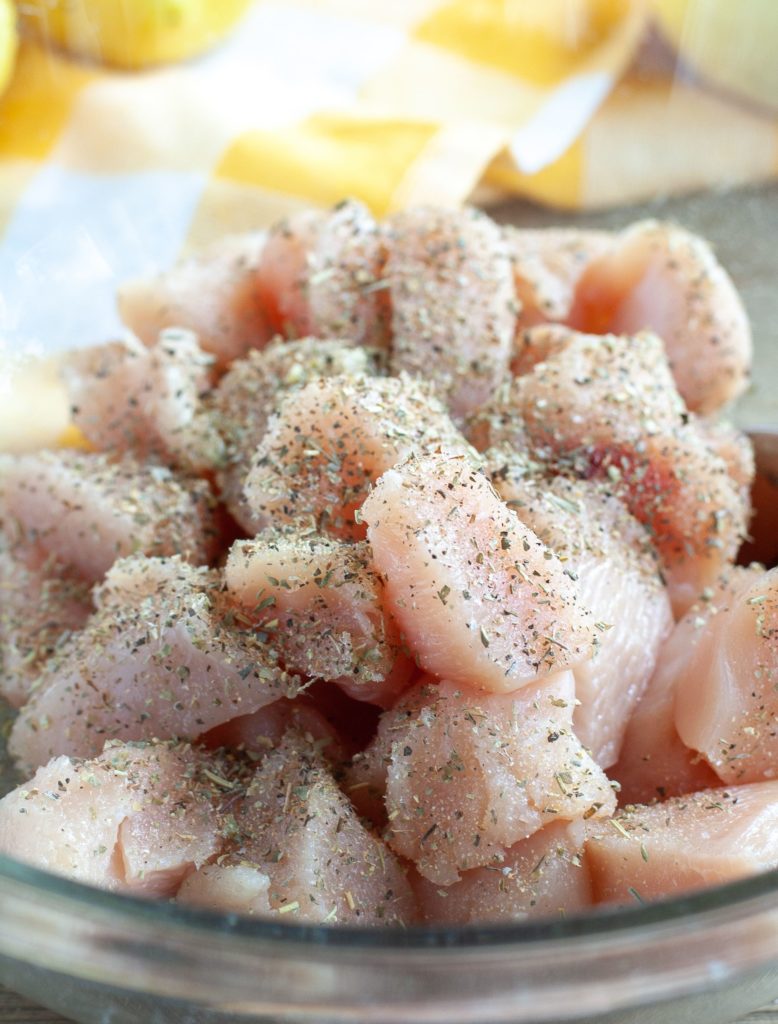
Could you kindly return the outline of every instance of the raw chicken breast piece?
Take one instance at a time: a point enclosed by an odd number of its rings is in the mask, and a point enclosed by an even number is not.
[[[388,252],[383,276],[390,286],[392,343],[390,367],[393,373],[405,371],[433,382],[457,421],[483,404],[507,374],[518,308],[510,255],[499,227],[486,215],[471,208],[452,210],[423,207],[396,213],[384,223]]]
[[[651,675],[661,646],[673,627],[672,611],[648,533],[603,486],[595,482],[556,477],[551,480],[526,473],[526,461],[509,450],[492,450],[486,454],[492,480],[499,494],[527,527],[562,561],[565,572],[577,581],[580,601],[592,612],[598,641],[594,657],[575,666],[577,707],[573,718],[576,734],[602,768],[608,768],[617,760],[627,722]]]
[[[650,329],[663,339],[679,392],[690,410],[704,414],[713,413],[742,393],[748,384],[752,354],[751,332],[744,306],[727,272],[721,267],[707,242],[676,225],[649,220],[638,222],[613,238],[612,246],[589,262],[577,284],[574,304],[569,316],[569,324],[584,332],[627,334]]]
[[[272,333],[267,324],[259,293],[258,270],[266,236],[264,231],[223,238],[159,276],[125,283],[119,290],[118,305],[121,318],[147,346],[155,345],[161,330],[172,327],[184,328],[195,332],[203,349],[216,357],[218,364],[224,366],[250,349],[263,347]]]
[[[675,613],[682,615],[705,586],[709,586],[734,558],[745,532],[749,509],[737,481],[730,476],[727,464],[707,441],[705,430],[687,413],[673,383],[660,338],[649,334],[627,337],[582,335],[556,327],[535,329],[524,334],[528,372],[512,380],[469,424],[469,436],[480,449],[505,442],[519,449],[529,446],[531,454],[554,472],[606,480],[631,513],[651,531],[666,574]]]
[[[253,518],[243,493],[243,484],[256,451],[265,434],[269,420],[286,394],[299,389],[314,380],[342,375],[373,374],[379,370],[378,353],[340,341],[305,338],[296,342],[274,341],[262,350],[252,350],[243,358],[235,361],[213,392],[210,405],[215,425],[222,438],[224,453],[218,477],[222,497],[233,516],[249,534],[257,533],[259,526]]]
[[[114,461],[104,454],[63,450],[4,457],[0,463],[0,517],[14,544],[18,539],[38,545],[91,583],[100,580],[117,559],[136,553],[158,556],[181,555],[196,564],[206,563],[215,549],[218,538],[212,514],[212,498],[207,482],[178,477],[165,467],[143,464],[130,455]]]
[[[253,712],[283,696],[295,696],[303,681],[282,671],[252,632],[239,629],[220,592],[223,584],[215,572],[191,567],[179,558],[157,559],[134,557],[116,563],[95,593],[97,611],[81,632],[73,634],[44,668],[34,694],[15,721],[8,749],[21,764],[34,768],[54,755],[94,756],[108,739],[135,740],[151,737],[193,739],[230,719]]]
[[[778,782],[763,782],[750,785],[708,790],[672,799],[652,806],[633,806],[622,811],[610,822],[598,823],[586,845],[585,857],[591,873],[596,902],[634,903],[667,897],[749,876],[778,866]]]
[[[616,803],[609,781],[571,731],[576,687],[571,673],[565,672],[513,694],[485,694],[446,681],[426,681],[410,689],[392,710],[382,715],[377,736],[348,778],[347,791],[360,782],[383,775],[388,824],[385,834],[391,848],[413,862],[421,874],[437,885],[456,883],[461,873],[482,866],[501,866],[508,848],[529,837],[550,822],[610,815]]]
[[[675,666],[675,722],[680,738],[689,747],[702,754],[722,781],[728,784],[756,782],[778,776],[778,568],[765,572],[744,568],[733,570],[730,591],[716,594],[706,616],[687,616],[676,628],[676,645],[685,646],[686,658]]]
[[[317,743],[329,761],[335,763],[346,759],[343,746],[334,726],[318,709],[314,701],[304,691],[293,699],[281,698],[251,714],[237,717],[199,737],[198,741],[209,749],[228,748],[247,752],[253,760],[258,760],[279,746],[286,732],[291,729],[298,733],[309,743]]]
[[[141,458],[154,458],[178,467],[197,472],[218,464],[222,458],[222,441],[203,407],[202,400],[211,387],[211,367],[214,360],[200,349],[195,335],[188,331],[170,328],[162,332],[156,342],[147,348],[134,339],[70,352],[62,368],[71,406],[72,421],[95,448],[116,453],[130,452]]]
[[[517,921],[550,916],[564,916],[587,909],[592,904],[590,875],[583,861],[585,829],[583,821],[553,822],[507,850],[503,861],[498,865],[465,871],[459,881],[444,888],[420,876],[414,887],[422,919],[427,924],[454,925]]]
[[[16,708],[25,703],[45,663],[72,632],[81,629],[93,611],[90,586],[55,558],[27,545],[12,544],[0,533],[0,694]]]
[[[364,500],[373,481],[409,454],[444,445],[459,452],[471,452],[429,385],[406,376],[380,378],[359,375],[316,380],[286,397],[272,419],[243,486],[253,519],[264,526],[307,521],[322,532],[349,539],[364,539],[366,527],[355,520],[355,513]]]
[[[212,784],[204,773],[214,762],[186,745],[108,743],[104,752],[89,762],[60,756],[38,769],[33,778],[0,800],[0,851],[39,868],[96,886],[150,897],[165,898],[173,896],[184,876],[218,854],[222,844]]]
[[[513,263],[515,287],[521,308],[517,323],[519,330],[550,321],[564,321],[569,315],[574,299],[576,286],[581,275],[591,261],[611,248],[614,235],[605,231],[557,228],[535,229],[517,228],[505,225],[502,230]]]
[[[209,870],[193,875],[179,895],[179,900],[245,913],[271,913],[283,915],[287,920],[368,925],[412,924],[416,917],[415,899],[402,867],[385,844],[362,825],[354,810],[336,784],[317,747],[290,730],[276,750],[266,756],[247,788],[246,797],[235,816],[235,847],[219,860],[220,871]]]
[[[324,337],[349,338],[352,343],[382,347],[387,345],[388,313],[386,284],[381,277],[385,254],[382,233],[366,207],[358,201],[346,200],[330,211],[305,211],[280,222],[270,232],[259,268],[260,295],[269,320],[276,332],[293,338],[313,334]]]
[[[497,495],[486,476],[465,456],[445,451],[411,458],[382,476],[359,512],[366,523],[375,565],[386,581],[385,603],[400,625],[409,651],[424,670],[470,688],[506,693],[593,656],[594,624],[578,598],[577,587],[559,560]]]
[[[699,697],[694,700],[695,711],[704,719],[709,713],[702,704],[705,681],[698,676],[698,670],[715,672],[717,657],[713,655],[712,663],[696,665],[696,659],[705,657],[704,648],[714,642],[719,610],[730,607],[739,593],[762,579],[762,569],[734,567],[720,577],[715,586],[708,589],[679,622],[663,646],[653,675],[627,726],[620,759],[612,773],[622,786],[622,803],[641,803],[687,793],[720,785],[721,780],[699,753],[685,744],[680,737],[676,725],[676,697],[679,681],[688,674],[690,686],[699,688]]]
[[[372,554],[367,543],[348,544],[309,532],[271,529],[251,540],[234,543],[224,569],[228,597],[237,603],[248,620],[256,624],[273,657],[291,671],[338,683],[351,697],[388,707],[409,682],[415,666],[402,649],[398,629],[392,618],[383,610],[383,585],[372,564]]]

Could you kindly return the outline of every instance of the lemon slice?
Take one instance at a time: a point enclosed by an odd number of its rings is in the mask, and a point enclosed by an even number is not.
[[[134,69],[184,59],[208,49],[226,34],[250,5],[251,0],[132,0],[128,2],[113,0],[26,0],[19,9],[23,23],[40,37],[50,40],[73,53],[123,68]]]

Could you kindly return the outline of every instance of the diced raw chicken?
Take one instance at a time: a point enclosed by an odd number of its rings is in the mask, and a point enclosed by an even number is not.
[[[517,326],[519,330],[550,321],[564,321],[570,313],[578,280],[590,261],[607,251],[612,245],[613,235],[609,232],[586,229],[545,228],[540,230],[504,226],[502,230],[513,262],[516,292],[521,305]]]
[[[386,582],[385,604],[399,623],[409,651],[424,670],[472,689],[508,692],[593,656],[594,624],[578,599],[577,588],[559,560],[497,495],[486,476],[465,456],[444,451],[412,458],[383,474],[361,509],[360,516],[367,524],[374,563]]]
[[[266,237],[265,233],[249,233],[221,239],[198,254],[156,277],[127,282],[119,290],[118,305],[121,318],[146,345],[154,345],[162,329],[173,327],[185,328],[195,332],[203,349],[213,354],[220,365],[226,365],[252,348],[261,348],[269,340],[271,333],[266,321],[259,292],[258,270]]]
[[[341,742],[335,728],[318,709],[314,701],[304,692],[293,699],[281,698],[251,714],[237,717],[211,730],[200,737],[198,742],[211,749],[223,747],[245,751],[257,760],[278,747],[287,731],[292,728],[311,743],[317,743],[330,762],[341,762],[345,756]]]
[[[675,667],[675,723],[680,737],[687,746],[702,754],[722,781],[729,784],[754,782],[778,777],[778,568],[765,573],[755,568],[736,570],[730,592],[717,594],[707,615],[699,618],[688,616],[676,627],[676,645],[685,647],[686,659]]]
[[[406,371],[433,381],[456,421],[485,403],[507,374],[518,308],[510,255],[500,229],[488,216],[473,209],[447,210],[423,207],[397,213],[386,221],[387,257],[383,276],[390,286],[392,335],[391,372]]]
[[[633,336],[600,336],[581,334],[557,324],[524,331],[518,343],[511,364],[517,376],[502,387],[492,403],[475,416],[469,425],[475,442],[480,449],[503,442],[514,443],[512,429],[516,422],[520,431],[528,431],[536,448],[566,460],[578,457],[587,471],[592,452],[602,447],[635,445],[647,436],[670,432],[683,422],[685,409],[673,381],[660,337],[648,334]]]
[[[593,613],[598,640],[594,657],[575,666],[577,705],[574,717],[575,733],[604,769],[617,761],[626,724],[654,669],[660,648],[673,626],[672,610],[648,533],[600,483],[558,477],[549,479],[527,474],[525,461],[506,450],[493,450],[486,455],[495,488],[513,511],[563,563],[565,572],[577,580],[580,602]]]
[[[252,350],[242,359],[235,361],[213,392],[211,406],[215,426],[221,435],[224,447],[223,463],[218,476],[223,499],[234,517],[248,533],[254,534],[260,528],[252,517],[243,493],[243,484],[256,451],[265,434],[270,417],[275,412],[282,397],[291,391],[296,391],[316,379],[344,375],[373,374],[379,370],[377,353],[339,341],[305,338],[296,342],[275,341],[262,350]]]
[[[649,329],[663,338],[677,386],[689,409],[702,414],[712,413],[741,394],[748,384],[752,353],[752,341],[747,315],[731,280],[705,241],[676,225],[647,220],[636,223],[615,237],[610,248],[589,262],[579,280],[568,323],[588,333],[629,333]]]
[[[260,264],[260,295],[269,320],[276,332],[293,337],[310,335],[351,339],[352,343],[383,347],[387,346],[388,314],[386,283],[380,278],[385,257],[383,238],[378,226],[365,206],[349,199],[328,212],[306,211],[281,222],[271,230]]]
[[[179,903],[248,916],[268,917],[275,913],[269,902],[270,877],[252,864],[234,863],[213,863],[205,865],[185,879],[178,892],[176,898]]]
[[[93,609],[90,597],[91,586],[75,575],[54,557],[43,554],[37,549],[18,544],[10,545],[4,536],[0,533],[0,694],[16,708],[25,703],[42,667],[72,631],[82,628]]]
[[[167,467],[147,465],[128,455],[116,461],[103,454],[61,450],[3,457],[0,467],[0,517],[13,543],[18,539],[37,544],[90,582],[99,581],[118,558],[136,553],[158,556],[181,555],[196,564],[206,563],[215,549],[218,538],[211,512],[212,500],[207,482],[176,477]]]
[[[302,681],[282,671],[251,632],[237,629],[221,594],[222,583],[217,573],[189,566],[179,558],[153,559],[134,557],[118,562],[95,592],[96,612],[81,632],[73,634],[46,665],[33,696],[15,721],[8,749],[24,766],[35,767],[56,754],[94,756],[108,739],[135,740],[150,737],[192,739],[237,716],[251,713],[283,696],[294,696]]]
[[[69,354],[63,366],[63,375],[70,399],[72,421],[95,448],[116,453],[130,452],[142,458],[155,458],[189,470],[200,471],[219,463],[222,456],[222,441],[202,406],[202,399],[211,386],[211,366],[214,360],[201,350],[194,335],[188,331],[172,328],[162,332],[156,342],[147,348],[134,339],[78,350]]]
[[[449,885],[457,881],[461,872],[479,867],[502,865],[506,850],[551,822],[610,815],[616,802],[608,779],[580,744],[572,730],[575,689],[572,673],[564,672],[513,694],[486,694],[460,687],[449,681],[424,682],[410,689],[393,709],[382,716],[377,737],[363,759],[373,766],[362,778],[383,772],[388,825],[385,834],[391,848],[414,863],[420,873],[436,884]],[[350,787],[362,780],[358,770],[349,777]]]
[[[37,770],[33,778],[0,800],[0,851],[42,869],[103,888],[159,898],[172,897],[184,876],[219,853],[222,844],[212,784],[204,774],[212,762],[186,745],[152,744],[108,744],[104,752],[91,761],[76,761],[61,755]]]
[[[403,869],[386,846],[360,823],[357,815],[337,785],[316,746],[290,731],[276,750],[263,760],[235,817],[235,848],[220,860],[221,872],[211,870],[193,876],[179,895],[179,900],[241,912],[265,912],[265,898],[271,910],[291,920],[355,924],[409,924],[416,918],[415,899]]]
[[[755,454],[753,444],[749,436],[726,421],[698,420],[697,424],[709,446],[726,464],[729,475],[740,488],[742,503],[747,509],[751,510],[751,492],[756,474]]]
[[[366,543],[348,544],[310,532],[271,529],[251,540],[234,543],[224,569],[228,597],[237,603],[248,620],[256,624],[273,657],[291,671],[338,683],[351,697],[389,707],[409,681],[415,666],[403,651],[397,626],[383,608],[383,585],[373,566],[370,548]]]
[[[611,821],[596,825],[596,834],[587,842],[585,856],[590,869],[596,902],[634,903],[667,897],[708,886],[721,884],[778,866],[778,782],[763,782],[745,786],[713,789],[671,799],[658,805],[627,807]]]
[[[694,700],[695,711],[703,718],[710,713],[702,705],[705,681],[698,676],[695,664],[698,647],[704,659],[704,648],[715,634],[718,611],[730,607],[738,593],[762,579],[762,568],[739,568],[732,568],[690,608],[662,647],[655,671],[627,726],[620,759],[612,773],[622,786],[622,803],[641,803],[720,785],[721,780],[700,754],[683,743],[676,728],[676,694],[679,682],[688,673],[689,682],[699,695]],[[717,659],[714,654],[713,672]]]
[[[557,472],[605,479],[635,517],[649,528],[662,561],[676,614],[682,614],[705,587],[710,585],[734,558],[745,531],[749,510],[736,480],[729,475],[727,463],[714,451],[696,420],[690,419],[675,389],[659,337],[648,334],[627,337],[583,335],[553,327],[525,332],[524,341],[529,347],[538,346],[543,357],[537,362],[528,354],[531,371],[512,380],[470,424],[470,438],[481,448],[507,442],[520,450],[529,444],[531,454]]]
[[[322,532],[356,540],[365,538],[365,525],[355,521],[355,512],[364,500],[373,481],[407,455],[443,445],[460,452],[471,452],[429,385],[404,375],[397,377],[342,376],[313,381],[285,399],[271,421],[243,487],[254,520],[264,526],[307,521]]]
[[[473,869],[464,873],[459,881],[448,887],[442,887],[420,877],[414,887],[422,919],[427,924],[451,925],[524,920],[530,918],[566,915],[587,909],[592,904],[590,875],[583,859],[585,828],[582,821],[553,822],[507,850],[503,861],[498,865]]]

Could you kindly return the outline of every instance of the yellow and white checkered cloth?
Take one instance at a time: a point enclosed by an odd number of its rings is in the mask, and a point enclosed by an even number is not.
[[[77,62],[24,42],[12,86],[0,103],[0,344],[7,352],[35,349],[51,352],[103,340],[119,330],[112,298],[118,281],[171,264],[183,250],[222,233],[261,227],[300,207],[356,195],[380,215],[414,202],[460,203],[482,182],[560,207],[583,208],[640,199],[655,193],[770,177],[778,168],[778,129],[771,118],[706,91],[655,74],[630,72],[648,27],[648,13],[638,0],[261,0],[222,47],[199,60],[142,73],[121,73]]]

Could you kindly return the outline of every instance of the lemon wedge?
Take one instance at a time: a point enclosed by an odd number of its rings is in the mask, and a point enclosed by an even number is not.
[[[122,68],[135,69],[184,59],[208,49],[228,33],[253,0],[132,0],[128,2],[113,0],[26,0],[18,8],[23,24],[38,35],[73,53]]]

